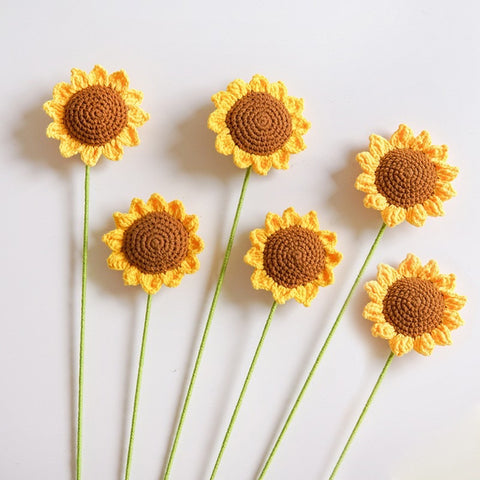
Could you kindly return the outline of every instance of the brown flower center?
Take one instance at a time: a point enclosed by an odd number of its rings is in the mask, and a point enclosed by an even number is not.
[[[137,268],[142,272],[148,274],[157,274],[164,273],[179,266],[188,255],[189,234],[187,230],[179,220],[164,212],[151,212],[134,222],[125,232],[122,247],[122,251],[128,259],[129,263]]]
[[[235,144],[243,150],[249,153],[264,156],[269,155],[279,150],[286,143],[292,132],[292,123],[290,114],[283,103],[269,94],[258,92],[250,92],[235,103],[226,115],[226,123]]]
[[[390,286],[386,295],[383,301],[383,313],[387,322],[394,326],[396,332],[411,337],[416,337],[425,333],[430,332],[438,326],[442,321],[445,308],[445,302],[442,294],[430,281],[414,277],[400,279]]]
[[[389,203],[400,207],[407,208],[422,203],[433,195],[437,178],[436,170],[434,165],[429,159],[424,152],[410,149],[394,149],[382,157],[375,172],[375,184],[379,192],[386,198]]]
[[[316,233],[308,229],[298,226],[292,226],[276,232],[269,237],[266,243],[263,254],[264,260],[264,268],[268,276],[272,278],[276,283],[288,288],[294,288],[298,286],[304,285],[316,279],[324,269],[326,264],[326,254],[325,249],[320,239]]]
[[[127,116],[128,108],[122,98],[116,91],[109,87],[96,85],[87,87],[75,93],[69,100],[65,106],[64,111],[64,124],[70,136],[84,144],[94,146],[99,146],[107,144],[118,135],[127,124]]]

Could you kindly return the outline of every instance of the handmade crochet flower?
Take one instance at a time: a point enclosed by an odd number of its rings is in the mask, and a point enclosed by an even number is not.
[[[430,355],[435,345],[448,345],[452,343],[450,332],[462,325],[463,321],[458,312],[465,304],[466,297],[454,293],[456,277],[452,274],[440,274],[438,264],[431,259],[424,267],[415,255],[409,254],[396,270],[388,265],[380,264],[376,281],[369,282],[364,286],[371,300],[364,309],[363,317],[376,323],[372,327],[373,336],[387,339],[394,354],[400,356],[413,349],[424,355]]]
[[[144,124],[150,116],[139,107],[143,97],[142,92],[128,88],[129,80],[124,71],[118,71],[109,75],[103,67],[96,65],[89,74],[76,68],[71,70],[71,83],[58,83],[53,90],[53,99],[42,105],[45,111],[54,121],[47,127],[47,136],[60,140],[60,153],[67,158],[79,153],[85,165],[94,166],[102,154],[112,160],[119,160],[123,154],[123,145],[134,146],[140,144],[136,128]]]
[[[355,185],[357,189],[367,194],[364,199],[364,206],[380,210],[384,221],[390,228],[406,220],[416,226],[421,226],[425,223],[427,216],[440,216],[444,215],[443,202],[456,195],[450,183],[458,174],[459,169],[446,163],[448,147],[432,145],[430,135],[427,131],[422,131],[416,138],[410,128],[401,124],[389,141],[375,134],[370,136],[369,152],[362,152],[357,155],[357,160],[364,172],[358,176]]]
[[[208,127],[217,134],[215,146],[218,152],[225,155],[233,155],[234,163],[241,168],[252,167],[257,174],[265,175],[273,167],[279,169],[288,169],[290,154],[299,152],[307,148],[302,137],[310,127],[310,123],[302,117],[303,99],[288,96],[286,86],[282,82],[270,83],[262,75],[255,75],[249,83],[238,79],[229,84],[226,91],[222,91],[212,96],[216,109],[209,117]]]
[[[336,235],[332,232],[319,229],[319,224],[316,212],[312,211],[302,217],[291,207],[284,211],[281,217],[273,213],[267,213],[264,229],[255,229],[250,234],[250,239],[253,246],[244,257],[245,262],[255,268],[251,278],[252,284],[255,289],[262,289],[271,291],[276,302],[283,304],[286,300],[293,298],[308,307],[317,294],[320,286],[326,286],[332,284],[334,280],[333,269],[340,261],[342,256],[334,247],[336,243]]]
[[[133,199],[128,213],[122,213],[118,212],[113,215],[117,228],[103,236],[103,241],[113,250],[106,262],[110,268],[116,270],[123,270],[123,278],[126,285],[140,285],[149,294],[156,293],[164,283],[167,287],[175,287],[179,285],[184,275],[196,272],[199,268],[199,262],[196,255],[204,249],[203,241],[195,234],[198,228],[198,217],[194,215],[187,215],[181,202],[177,200],[167,203],[159,194],[152,194],[147,203],[137,198]]]

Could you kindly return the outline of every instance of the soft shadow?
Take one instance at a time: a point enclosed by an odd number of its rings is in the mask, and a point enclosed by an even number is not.
[[[53,120],[42,110],[42,104],[51,96],[47,92],[44,97],[40,98],[34,107],[26,111],[22,117],[21,121],[13,133],[15,139],[20,149],[21,157],[31,162],[44,172],[46,166],[61,175],[65,175],[72,170],[73,166],[78,167],[78,159],[65,158],[60,155],[59,148],[59,141],[46,137],[46,130],[49,124]]]
[[[206,104],[194,111],[195,112],[178,125],[174,139],[169,149],[169,153],[176,160],[175,164],[179,165],[191,175],[213,176],[225,180],[238,175],[238,169],[234,164],[231,156],[227,156],[217,153],[214,146],[215,144],[216,134],[208,129],[207,124],[209,114],[214,110],[213,105]]]
[[[358,152],[362,151],[363,146],[359,148],[351,149],[346,156],[346,161],[343,167],[335,173],[331,177],[335,184],[334,193],[329,197],[328,202],[329,207],[332,211],[337,213],[340,222],[346,225],[359,236],[362,231],[369,229],[377,229],[381,222],[381,217],[379,212],[372,209],[368,209],[363,206],[363,198],[365,194],[355,189],[354,185],[357,177],[362,172],[355,158]]]

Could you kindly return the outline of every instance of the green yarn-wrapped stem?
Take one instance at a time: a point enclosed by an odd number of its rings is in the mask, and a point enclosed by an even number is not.
[[[287,430],[298,408],[309,385],[328,346],[338,326],[351,299],[353,294],[357,287],[370,260],[378,245],[383,235],[387,225],[383,222],[375,239],[356,277],[352,286],[322,347],[298,395],[280,432],[260,474],[257,480],[262,480],[265,476],[270,465]]]
[[[252,167],[250,166],[246,170],[230,234],[216,287],[205,326],[192,373],[180,416],[179,422],[177,427],[168,460],[163,479],[167,480],[169,477],[179,440],[183,427],[199,368],[203,355],[211,324],[222,287],[232,248],[248,184]]]

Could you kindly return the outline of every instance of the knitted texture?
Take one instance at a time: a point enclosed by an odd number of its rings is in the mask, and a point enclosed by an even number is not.
[[[265,228],[253,230],[250,234],[252,247],[244,257],[244,261],[255,268],[251,278],[252,284],[255,289],[264,289],[272,292],[275,301],[282,304],[288,299],[293,298],[308,307],[317,294],[320,286],[326,286],[332,284],[334,280],[333,269],[340,261],[343,256],[335,250],[336,238],[335,233],[319,229],[319,224],[316,212],[312,211],[302,217],[291,207],[284,211],[281,217],[272,213],[267,214],[265,222]]]
[[[184,275],[196,272],[199,268],[198,253],[202,251],[204,246],[203,242],[196,234],[198,227],[198,218],[194,215],[187,215],[181,202],[177,200],[167,203],[159,194],[153,194],[146,203],[139,199],[133,199],[128,213],[115,213],[114,218],[117,228],[104,235],[102,240],[111,248],[112,252],[107,260],[108,266],[115,270],[123,270],[123,278],[126,285],[140,285],[149,295],[157,292],[163,284],[169,287],[175,287],[179,285]]]
[[[144,95],[138,90],[129,89],[129,81],[125,71],[118,71],[109,75],[103,67],[96,65],[89,74],[79,69],[72,69],[70,85],[64,82],[57,84],[53,90],[53,99],[45,103],[43,107],[47,114],[54,120],[47,128],[47,136],[60,140],[60,152],[65,157],[71,157],[79,152],[85,164],[94,167],[102,154],[112,160],[119,160],[123,155],[123,146],[138,146],[139,140],[136,128],[144,124],[150,117],[139,107]]]
[[[371,300],[366,306],[363,313],[365,318],[374,322],[372,329],[373,336],[388,339],[393,354],[400,356],[413,349],[424,355],[430,355],[435,345],[448,345],[452,343],[450,332],[462,325],[463,321],[458,312],[465,304],[467,298],[455,293],[455,276],[451,274],[441,274],[437,263],[431,259],[424,267],[416,256],[409,254],[397,269],[384,264],[379,265],[377,280],[366,283],[365,288]]]
[[[257,174],[266,175],[271,168],[288,169],[290,154],[300,152],[306,148],[303,137],[310,127],[310,123],[302,117],[303,100],[288,95],[286,87],[282,82],[270,83],[262,75],[255,75],[249,83],[239,79],[230,83],[226,90],[213,95],[212,100],[217,109],[209,116],[208,127],[217,134],[215,146],[218,152],[225,155],[233,155],[234,164],[241,168],[252,167]]]
[[[385,223],[391,228],[405,220],[416,226],[423,226],[428,216],[444,216],[443,202],[456,195],[450,183],[458,175],[458,169],[446,163],[448,149],[446,145],[438,146],[432,145],[429,133],[423,130],[416,138],[411,129],[405,125],[400,125],[389,141],[377,135],[371,135],[369,151],[358,153],[357,159],[363,171],[356,180],[355,187],[366,194],[364,201],[365,207],[380,210]]]

